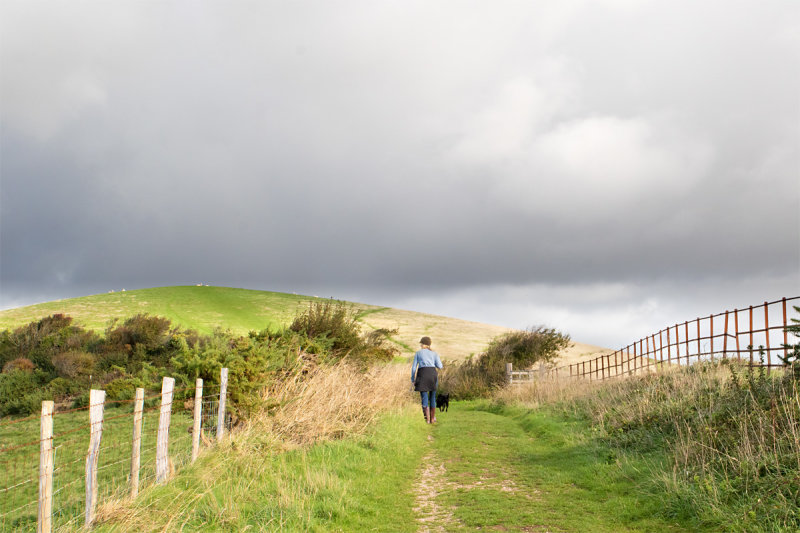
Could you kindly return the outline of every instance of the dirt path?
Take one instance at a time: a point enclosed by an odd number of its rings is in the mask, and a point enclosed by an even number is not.
[[[414,510],[417,516],[418,528],[418,533],[436,533],[449,531],[446,527],[453,524],[455,520],[452,514],[452,509],[437,503],[435,498],[439,495],[439,491],[446,481],[444,464],[432,450],[423,459],[415,491],[416,496]],[[429,443],[433,441],[433,436],[429,434],[428,439]]]

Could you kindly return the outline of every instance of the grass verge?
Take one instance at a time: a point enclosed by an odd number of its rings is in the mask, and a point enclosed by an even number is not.
[[[100,511],[101,524],[94,530],[99,532],[134,531],[198,531],[202,530],[253,531],[415,531],[416,525],[411,521],[413,500],[411,496],[414,480],[408,473],[414,472],[419,462],[419,452],[428,429],[417,421],[417,410],[404,409],[384,415],[368,433],[342,440],[325,442],[310,447],[281,452],[269,435],[257,432],[246,432],[233,438],[216,450],[201,457],[197,463],[183,471],[167,485],[156,487],[142,494],[136,502],[108,505]]]

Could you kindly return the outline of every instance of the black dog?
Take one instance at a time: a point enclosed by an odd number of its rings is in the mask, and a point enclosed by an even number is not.
[[[449,406],[449,394],[439,394],[436,399],[437,405],[441,412],[447,411]]]

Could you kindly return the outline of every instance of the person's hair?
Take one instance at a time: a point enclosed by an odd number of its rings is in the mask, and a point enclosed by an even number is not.
[[[430,337],[426,336],[425,336],[420,339],[420,344],[424,346],[430,347],[431,345],[431,341]]]

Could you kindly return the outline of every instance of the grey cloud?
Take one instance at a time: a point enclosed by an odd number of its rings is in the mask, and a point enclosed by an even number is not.
[[[310,3],[146,4],[134,2],[113,5],[5,2],[0,10],[2,205],[2,305],[23,300],[25,294],[201,282],[290,290],[314,287],[368,294],[410,294],[435,288],[452,294],[492,285],[673,284],[676,288],[713,275],[729,284],[744,279],[778,279],[796,291],[800,269],[800,164],[798,40],[791,37],[800,13],[794,2],[705,3],[617,1],[558,4],[511,2],[501,7],[479,3]],[[564,292],[536,292],[541,298],[564,299]]]

